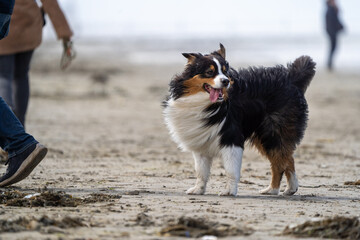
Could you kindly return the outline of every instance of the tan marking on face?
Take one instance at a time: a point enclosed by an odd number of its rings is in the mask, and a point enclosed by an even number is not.
[[[223,88],[223,96],[224,100],[227,100],[229,96],[228,93],[227,88]],[[229,77],[228,77],[230,84],[230,85],[234,84],[234,81]]]
[[[222,66],[222,72],[225,73],[226,71],[226,67],[224,66]]]
[[[200,92],[205,92],[207,93],[203,88],[204,83],[206,83],[212,86],[214,86],[215,83],[213,78],[203,78],[199,75],[197,75],[192,78],[189,79],[184,82],[184,86],[186,87],[186,91],[185,96],[188,96],[196,94]]]
[[[234,82],[229,76],[228,78],[229,80],[231,85],[235,83]]]
[[[205,73],[209,71],[213,71],[215,73],[216,70],[214,65],[210,65],[206,72]]]

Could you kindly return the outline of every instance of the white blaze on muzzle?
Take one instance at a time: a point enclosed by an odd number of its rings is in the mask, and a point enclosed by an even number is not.
[[[213,58],[213,60],[217,66],[218,70],[218,74],[214,79],[214,85],[204,84],[204,88],[209,94],[210,100],[213,104],[214,103],[218,101],[223,101],[224,99],[223,89],[229,87],[229,81],[228,77],[224,75],[221,69],[221,66],[219,62],[216,58]]]
[[[225,87],[222,81],[224,80],[228,80],[228,77],[223,74],[221,68],[221,66],[219,62],[216,58],[213,58],[213,60],[216,64],[218,68],[218,74],[214,79],[215,86],[212,87],[217,88],[229,87],[228,86],[228,85],[226,86]]]

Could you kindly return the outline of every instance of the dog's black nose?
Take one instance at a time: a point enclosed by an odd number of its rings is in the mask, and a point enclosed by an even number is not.
[[[226,78],[222,79],[221,78],[221,83],[225,86],[227,86],[229,84],[229,80]]]

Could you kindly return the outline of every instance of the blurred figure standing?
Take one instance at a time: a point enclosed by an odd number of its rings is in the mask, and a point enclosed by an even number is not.
[[[42,38],[42,29],[45,23],[44,14],[48,14],[57,34],[58,39],[63,39],[64,48],[71,47],[70,40],[73,34],[65,17],[56,0],[41,0],[42,6],[39,7],[35,0],[16,0],[10,25],[10,29],[8,37],[0,41],[0,95],[12,109],[19,120],[25,127],[25,117],[28,105],[30,91],[29,88],[29,75],[30,63],[34,49],[40,45]]]
[[[333,58],[337,45],[337,36],[339,32],[343,30],[343,26],[338,17],[338,13],[339,11],[335,0],[327,0],[326,2],[327,8],[325,17],[326,29],[327,33],[329,37],[330,46],[327,64],[328,69],[330,72],[333,68]]]

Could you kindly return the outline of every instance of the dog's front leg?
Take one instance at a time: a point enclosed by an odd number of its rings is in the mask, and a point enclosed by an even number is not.
[[[229,147],[224,147],[221,151],[221,153],[225,170],[227,179],[227,183],[225,188],[220,194],[220,195],[225,196],[231,195],[236,196],[238,188],[238,183],[240,179],[240,174],[242,162],[243,150],[241,147],[233,146]]]
[[[212,160],[212,158],[207,157],[199,153],[193,152],[193,156],[195,161],[195,169],[197,178],[195,186],[189,189],[188,189],[186,193],[192,195],[200,195],[205,193],[206,187],[207,182],[209,177]]]

